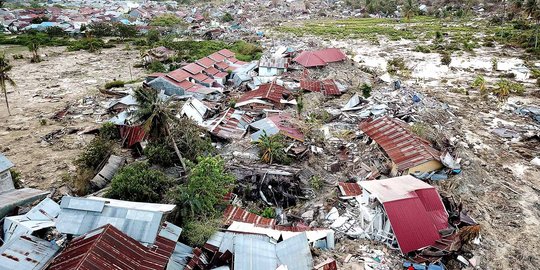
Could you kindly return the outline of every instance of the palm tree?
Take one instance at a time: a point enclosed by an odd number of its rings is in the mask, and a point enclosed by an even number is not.
[[[406,0],[404,6],[404,10],[403,8],[405,18],[409,21],[416,13],[416,6],[414,2],[414,0]]]
[[[527,16],[530,17],[535,20],[536,24],[535,31],[535,50],[538,46],[538,37],[540,18],[540,1],[538,0],[527,0],[524,7],[524,10]]]
[[[139,108],[136,112],[136,117],[139,122],[142,123],[143,128],[151,137],[156,139],[165,136],[169,139],[178,157],[185,172],[187,172],[187,168],[174,138],[171,133],[170,127],[177,120],[171,106],[171,98],[165,101],[160,98],[156,90],[150,89],[138,88],[134,93],[135,98],[139,104]]]
[[[29,51],[33,53],[31,60],[32,63],[37,63],[41,61],[39,54],[40,43],[39,45],[39,43],[35,38],[28,43],[28,47]]]
[[[13,66],[9,65],[9,61],[5,58],[5,54],[4,53],[0,53],[0,87],[4,94],[6,105],[8,112],[9,115],[11,116],[7,93],[6,84],[10,84],[11,86],[15,86],[16,84],[8,74],[9,70],[10,72]]]

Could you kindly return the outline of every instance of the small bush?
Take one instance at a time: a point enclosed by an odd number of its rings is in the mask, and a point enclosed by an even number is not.
[[[265,208],[261,214],[262,217],[269,218],[274,218],[276,217],[276,213],[274,208],[268,207],[266,208]]]
[[[14,54],[13,57],[14,60],[24,59],[24,56],[21,54]]]
[[[320,176],[315,176],[317,175],[310,177],[310,184],[313,189],[317,191],[321,190],[323,186],[323,181]]]
[[[194,247],[202,247],[206,242],[218,229],[221,224],[221,220],[217,218],[202,218],[196,220],[194,219],[189,221],[184,225],[182,233],[182,237],[186,239],[187,244]]]
[[[268,136],[265,132],[255,143],[259,148],[259,155],[262,162],[270,164],[275,163],[284,164],[286,165],[291,163],[290,159],[287,155],[284,150],[286,146],[286,139],[283,135],[279,134]]]
[[[112,81],[105,84],[105,89],[119,88],[124,87],[125,83],[124,81],[120,80],[114,80],[116,81]]]
[[[99,135],[104,139],[109,140],[116,140],[120,138],[120,133],[118,127],[114,124],[110,122],[107,122],[103,124],[99,131]]]
[[[102,138],[98,136],[99,137],[95,137],[75,161],[75,164],[80,167],[88,168],[94,170],[98,169],[99,165],[109,156],[111,152],[112,142],[106,139]]]
[[[19,189],[23,187],[21,177],[21,173],[18,171],[12,168],[11,167],[10,172],[15,189]]]
[[[431,53],[431,49],[427,46],[419,45],[417,45],[414,49],[413,51],[425,53]]]
[[[230,22],[234,20],[233,16],[229,13],[227,11],[227,14],[226,12],[222,18],[222,21],[225,22]]]
[[[164,64],[158,61],[153,61],[148,65],[147,69],[152,72],[166,72],[167,70],[167,69]]]
[[[47,125],[47,120],[45,118],[41,118],[39,121],[40,125],[43,126]]]
[[[445,51],[443,52],[441,52],[441,64],[449,66],[451,62],[451,57],[450,53],[449,53]]]
[[[363,83],[361,87],[363,97],[365,98],[369,98],[371,96],[372,86],[366,83]]]
[[[161,141],[156,142],[150,142],[144,150],[144,154],[148,159],[151,164],[156,164],[164,167],[168,167],[172,166],[177,158],[171,146],[165,142]]]
[[[387,70],[390,74],[395,75],[399,73],[400,72],[407,71],[408,69],[406,65],[405,61],[402,57],[398,57],[387,61]]]
[[[139,162],[127,166],[121,169],[113,178],[111,182],[111,187],[106,196],[110,198],[131,201],[157,203],[162,201],[164,195],[172,184],[172,181],[165,176],[162,172],[150,169],[148,164],[144,162]]]

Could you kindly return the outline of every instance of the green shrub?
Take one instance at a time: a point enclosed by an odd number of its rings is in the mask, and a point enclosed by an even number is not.
[[[188,176],[188,182],[184,185],[178,186],[175,190],[170,193],[170,197],[176,202],[180,210],[180,216],[183,218],[189,217],[189,218],[213,215],[219,212],[217,207],[224,203],[224,196],[231,191],[235,180],[234,176],[226,171],[223,159],[218,156],[213,157],[200,157],[196,165],[191,165],[191,169]]]
[[[221,220],[218,218],[201,218],[199,219],[194,219],[189,221],[184,225],[182,233],[182,237],[186,240],[187,244],[194,247],[202,247],[211,236],[217,231],[221,224]]]
[[[106,139],[102,138],[98,136],[93,139],[90,143],[78,157],[75,161],[75,165],[82,167],[88,168],[93,170],[97,170],[100,165],[109,156],[111,152],[112,142]]]
[[[363,97],[365,98],[369,98],[371,96],[372,86],[366,83],[363,83],[361,87]]]
[[[147,69],[152,72],[166,72],[167,70],[164,64],[158,61],[153,61],[148,65]]]
[[[99,131],[99,134],[101,138],[108,140],[116,140],[120,138],[120,133],[118,128],[115,124],[110,122],[107,122],[103,124]]]
[[[177,158],[171,146],[167,143],[163,141],[156,142],[152,142],[148,144],[144,150],[144,154],[148,159],[148,161],[152,164],[160,165],[164,167],[168,167],[172,166]]]
[[[279,134],[268,136],[265,132],[255,143],[259,148],[259,155],[262,162],[270,164],[276,163],[283,164],[290,164],[291,162],[290,158],[287,155],[284,150],[286,146],[286,139],[283,135]]]
[[[227,11],[227,14],[226,12],[222,18],[222,21],[225,22],[229,22],[234,21],[234,20],[233,16],[229,13]]]
[[[441,64],[449,66],[451,62],[451,57],[450,53],[449,53],[445,51],[444,51],[442,52],[441,53]]]
[[[193,162],[197,161],[198,157],[202,156],[213,155],[216,150],[211,141],[209,136],[203,136],[207,132],[196,124],[193,120],[184,117],[180,119],[171,132],[174,137],[178,147],[184,158],[192,161]]]
[[[180,24],[184,23],[183,22],[181,18],[172,14],[166,14],[154,18],[150,23],[151,26],[155,26],[170,27]]]
[[[107,82],[104,87],[105,87],[105,89],[119,88],[124,87],[125,83],[124,81],[120,80],[114,80],[116,81]]]
[[[68,46],[67,50],[70,51],[76,51],[85,50],[91,52],[99,52],[101,49],[114,47],[114,45],[110,44],[106,44],[103,40],[94,38],[85,38],[78,40],[74,41]]]
[[[268,207],[266,207],[261,214],[262,217],[269,218],[274,218],[276,217],[276,213],[274,208]]]
[[[21,177],[21,173],[18,171],[12,168],[11,167],[10,172],[11,176],[15,189],[18,189],[23,188]]]
[[[431,49],[427,46],[419,45],[417,45],[414,49],[413,51],[425,53],[431,53]]]
[[[387,61],[387,70],[390,74],[395,75],[399,72],[407,71],[409,69],[406,67],[405,60],[401,57],[397,57]]]
[[[318,176],[315,175],[310,178],[310,184],[313,189],[317,191],[320,191],[322,188],[324,183],[323,182],[322,178],[319,176]]]
[[[172,181],[165,176],[162,172],[150,169],[148,164],[144,162],[139,162],[137,163],[131,164],[121,169],[113,178],[111,182],[111,187],[106,196],[110,198],[130,201],[158,203],[162,201],[164,195],[172,185]]]

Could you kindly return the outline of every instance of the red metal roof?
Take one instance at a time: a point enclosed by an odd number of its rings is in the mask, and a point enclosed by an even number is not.
[[[256,90],[254,90],[244,93],[237,102],[243,102],[252,99],[259,99],[266,100],[270,101],[275,104],[279,104],[282,98],[284,93],[288,93],[288,91],[282,86],[275,83],[269,83],[260,85]]]
[[[196,63],[205,68],[209,68],[213,66],[213,65],[217,62],[208,57],[204,57],[196,62]]]
[[[226,57],[226,58],[230,58],[235,56],[235,54],[229,50],[227,49],[223,49],[219,51],[218,52],[218,53]]]
[[[75,238],[53,261],[48,269],[53,270],[71,269],[69,270],[84,269],[107,270],[115,269],[129,270],[150,269],[161,270],[166,267],[168,260],[174,249],[175,243],[171,240],[160,237],[156,238],[156,247],[151,249],[146,247],[109,224],[107,224],[82,236]]]
[[[338,187],[340,191],[343,196],[358,196],[362,194],[362,190],[358,184],[359,183],[353,183],[339,182],[338,185]]]
[[[191,82],[187,80],[180,82],[179,85],[181,87],[185,90],[191,89],[191,88],[195,86],[196,85]]]
[[[313,52],[311,51],[304,51],[292,60],[305,67],[320,67],[325,66],[328,64]]]
[[[341,92],[333,79],[328,79],[330,80],[325,80],[321,83],[323,83],[324,93],[326,95],[341,95]]]
[[[378,143],[397,166],[399,171],[403,171],[410,168],[432,160],[439,160],[440,152],[430,146],[429,142],[415,135],[408,129],[408,125],[404,122],[398,119],[386,116],[373,120],[368,120],[360,123],[360,129],[366,134]]]
[[[327,63],[337,62],[346,60],[347,56],[339,49],[335,48],[326,48],[328,49],[324,49],[316,51],[315,50],[315,54],[320,58]]]
[[[275,219],[265,218],[261,216],[248,212],[241,208],[232,205],[228,205],[224,213],[224,221],[225,225],[230,225],[234,221],[249,223],[254,224],[261,226],[267,226],[271,227],[271,226],[275,225],[276,221]]]
[[[381,180],[365,181],[360,182],[362,189],[377,197],[377,198],[383,205],[388,217],[402,253],[406,253],[432,245],[441,238],[438,231],[448,227],[448,216],[441,199],[436,189],[432,186],[412,176],[409,175]]]
[[[126,142],[128,148],[133,146],[134,145],[139,142],[141,142],[145,139],[147,135],[142,126],[121,126],[120,131],[120,135],[122,139]]]
[[[216,67],[209,67],[211,68],[207,68],[207,69],[203,71],[205,72],[209,75],[211,76],[216,74],[220,72],[220,71],[215,68]]]
[[[302,90],[304,90],[312,92],[321,92],[322,90],[322,83],[321,81],[309,80],[301,80],[300,82],[300,86]]]
[[[304,135],[302,132],[292,125],[290,120],[291,116],[287,114],[279,114],[268,117],[267,118],[267,119],[271,120],[277,127],[280,131],[280,133],[284,135],[302,142],[304,141]]]
[[[191,63],[183,67],[183,69],[194,75],[200,73],[204,70],[204,67],[201,66],[195,63]]]
[[[221,62],[225,60],[226,58],[226,57],[222,55],[217,52],[214,53],[208,56],[210,58],[217,62]]]
[[[167,77],[171,78],[177,81],[177,82],[181,82],[185,80],[191,76],[191,74],[186,71],[182,69],[177,69],[173,71],[172,71],[167,74]]]
[[[219,78],[224,78],[229,74],[226,72],[220,72],[216,74],[214,74],[214,77]]]
[[[218,69],[223,70],[223,71],[228,69],[229,67],[229,65],[227,63],[223,62],[218,62],[217,64],[216,62],[216,67],[217,65]]]

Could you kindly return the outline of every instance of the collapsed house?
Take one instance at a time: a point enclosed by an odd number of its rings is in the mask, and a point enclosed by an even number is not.
[[[305,91],[321,93],[326,96],[338,96],[342,94],[342,92],[346,90],[346,88],[334,80],[330,79],[319,81],[321,80],[317,80],[301,79],[300,82],[300,88]]]
[[[172,211],[176,205],[130,202],[98,197],[79,198],[75,197],[64,196],[60,204],[61,210],[56,222],[56,227],[59,232],[67,234],[79,236],[106,224],[111,224],[129,236],[142,243],[153,243],[166,214]]]
[[[140,243],[111,224],[107,224],[92,230],[72,240],[69,244],[52,262],[48,269],[52,270],[75,269],[94,269],[98,270],[119,269],[150,269],[161,270],[166,269],[179,237],[181,229],[169,223],[165,223],[159,234],[155,238],[153,245],[148,247]]]
[[[249,116],[246,112],[240,110],[236,110],[232,108],[228,108],[227,110],[221,113],[213,119],[207,121],[203,124],[211,134],[219,138],[229,140],[234,139],[238,139],[242,138],[247,131],[249,124],[253,122],[253,117]]]
[[[331,226],[344,233],[382,242],[393,248],[397,248],[404,254],[434,245],[442,239],[441,232],[449,227],[448,218],[449,216],[438,192],[434,187],[410,175],[380,180],[364,181],[357,182],[363,192],[354,198],[359,202],[357,211],[359,216],[351,219],[346,215],[339,217]]]
[[[377,119],[369,119],[360,123],[360,129],[368,136],[376,142],[379,146],[383,148],[392,161],[391,175],[395,176],[403,174],[423,173],[435,171],[444,167],[440,160],[441,155],[439,151],[433,148],[429,142],[412,133],[406,123],[396,118],[385,116]]]
[[[44,198],[40,203],[33,207],[30,211],[23,215],[5,217],[3,227],[4,242],[7,242],[20,235],[29,235],[55,226],[55,222],[60,210],[60,206],[49,198]]]
[[[0,152],[0,218],[6,216],[18,207],[26,205],[38,200],[42,199],[51,192],[30,188],[15,189],[15,185],[14,185],[10,170],[15,165]]]
[[[323,67],[331,63],[346,61],[347,57],[340,49],[334,48],[328,48],[320,50],[312,51],[304,51],[294,58],[293,61],[306,68],[312,68]]]
[[[241,96],[235,105],[235,108],[254,113],[259,113],[263,110],[282,109],[284,103],[287,103],[287,99],[291,97],[291,92],[284,87],[274,82],[261,85],[256,89],[245,93]]]
[[[53,242],[47,241],[31,235],[18,235],[5,242],[0,248],[0,270],[29,269],[44,269],[48,263],[55,255],[59,251],[60,247]]]
[[[283,58],[267,57],[262,57],[259,62],[259,76],[266,77],[278,76],[282,74],[287,71],[288,64],[287,59]]]
[[[294,125],[290,121],[292,117],[287,114],[275,114],[250,124],[251,127],[257,131],[250,135],[252,141],[257,141],[264,135],[270,136],[280,134],[286,137],[302,142],[304,141],[304,134]]]

